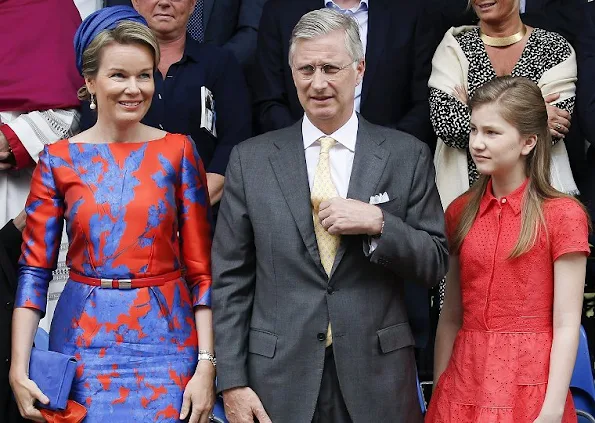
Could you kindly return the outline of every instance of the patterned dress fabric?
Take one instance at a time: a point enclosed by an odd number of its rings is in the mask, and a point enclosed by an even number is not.
[[[536,244],[530,251],[515,259],[507,259],[520,234],[522,200],[527,183],[500,201],[492,195],[491,184],[481,202],[478,215],[460,250],[460,278],[463,312],[463,324],[456,337],[448,367],[438,380],[425,422],[440,423],[530,423],[539,415],[545,398],[548,380],[553,331],[554,262],[563,254],[574,252],[589,254],[587,216],[576,202],[568,198],[547,200],[543,207],[547,233],[541,230]],[[461,213],[467,202],[467,197],[460,197],[448,207],[446,214],[447,232],[451,239]],[[577,419],[569,392],[562,423],[576,423]]]
[[[210,251],[211,243],[210,212],[205,172],[193,143],[184,136],[167,134],[164,138],[147,142],[98,144],[61,142],[45,147],[33,176],[30,196],[27,203],[27,226],[25,230],[18,290],[14,307],[26,307],[45,312],[48,283],[56,263],[63,224],[65,220],[70,244],[66,262],[72,272],[94,278],[131,279],[162,275],[181,269],[184,275],[159,286],[124,290],[99,288],[69,280],[58,302],[50,332],[50,349],[75,356],[79,363],[70,397],[89,408],[85,423],[106,422],[177,422],[184,388],[196,367],[198,343],[193,310],[194,306],[210,306]]]
[[[537,84],[545,72],[553,68],[568,59],[572,53],[570,45],[563,37],[556,33],[534,28],[528,38],[520,58],[512,70],[511,75],[515,77],[526,77]],[[435,133],[450,147],[461,149],[468,149],[470,129],[470,113],[468,107],[450,94],[434,88],[430,88],[430,116]],[[468,98],[472,97],[476,89],[493,79],[497,76],[480,36],[479,27],[459,33],[456,38],[469,62],[468,77]],[[479,175],[470,155],[468,153],[468,168],[470,186],[478,179]],[[571,97],[566,100],[556,103],[556,107],[560,108],[572,113],[574,107],[575,97]],[[554,143],[560,140],[554,138]]]

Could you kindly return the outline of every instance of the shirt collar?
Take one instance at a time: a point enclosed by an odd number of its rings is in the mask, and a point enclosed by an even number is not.
[[[331,8],[340,11],[350,10],[355,13],[356,12],[363,10],[367,10],[369,6],[369,0],[360,0],[360,2],[358,6],[351,9],[343,9],[332,1],[333,0],[325,0],[324,3],[326,8]]]
[[[500,203],[504,206],[508,205],[516,216],[521,212],[522,203],[528,182],[528,177],[517,189],[508,195],[499,199],[494,196],[492,186],[492,179],[490,179],[484,195],[481,200],[480,204],[479,215],[484,215],[491,205]]]
[[[355,148],[359,121],[354,110],[350,118],[345,124],[332,134],[328,135],[352,152],[355,152]],[[311,122],[305,114],[302,123],[302,132],[304,147],[306,149],[311,146],[320,138],[326,135]]]

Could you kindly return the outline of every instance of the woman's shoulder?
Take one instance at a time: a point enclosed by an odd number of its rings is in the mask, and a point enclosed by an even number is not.
[[[531,36],[533,39],[533,46],[538,47],[543,52],[544,56],[556,58],[561,61],[566,60],[572,54],[572,48],[569,42],[561,35],[555,32],[548,31],[540,28],[533,28]]]
[[[62,139],[53,143],[45,145],[42,154],[47,154],[51,156],[57,156],[61,155],[68,150],[69,139]]]
[[[461,42],[473,40],[479,38],[479,27],[475,25],[463,25],[465,26],[453,27],[446,33],[448,34],[450,33],[457,41]]]
[[[573,198],[567,197],[561,197],[545,200],[543,208],[545,217],[548,224],[562,224],[571,220],[580,220],[587,219],[587,215],[585,209],[579,201]]]
[[[564,47],[566,46],[570,46],[570,44],[563,36],[556,32],[550,31],[538,27],[534,27],[532,31],[533,31],[532,35],[538,39],[547,41],[553,43],[554,46],[560,46]]]

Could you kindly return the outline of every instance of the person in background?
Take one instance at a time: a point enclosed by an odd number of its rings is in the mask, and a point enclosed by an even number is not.
[[[583,54],[582,50],[590,51],[589,42],[584,42],[590,32],[588,19],[591,2],[587,0],[520,0],[519,5],[521,20],[527,25],[560,34],[569,42],[576,52],[578,77],[577,86],[577,96],[573,113],[571,114],[569,131],[565,134],[564,139],[574,179],[581,193],[590,189],[590,184],[586,175],[589,171],[590,167],[587,163],[584,144],[585,138],[589,139],[591,135],[588,129],[589,123],[583,123],[585,119],[589,120],[589,110],[583,108],[582,96],[586,94],[587,99],[592,95],[588,93],[594,91],[594,87],[591,67],[588,63],[589,53]],[[477,24],[478,18],[472,7],[468,7],[468,0],[428,0],[433,4],[428,8],[433,11],[435,23],[442,28],[442,33],[452,26],[471,25]]]
[[[251,136],[251,112],[248,89],[240,67],[232,53],[219,47],[200,43],[192,39],[186,30],[189,17],[193,9],[193,0],[166,1],[148,0],[133,0],[134,7],[146,20],[158,39],[161,51],[161,58],[154,76],[155,88],[151,107],[143,119],[144,124],[170,132],[188,135],[194,141],[206,169],[210,200],[213,205],[219,202],[223,189],[225,171],[232,147]],[[213,127],[206,127],[201,115],[206,112],[209,99],[204,90],[209,90],[214,100]],[[97,114],[83,103],[81,127],[86,129],[92,126],[96,120]]]
[[[159,45],[143,18],[131,7],[102,8],[85,19],[74,38],[78,69],[86,80],[78,96],[90,99],[98,113],[97,123],[87,131],[44,148],[33,177],[26,209],[27,215],[13,319],[12,358],[9,379],[22,416],[37,421],[44,421],[34,405],[36,399],[45,404],[48,400],[26,373],[35,329],[46,308],[48,282],[55,264],[62,227],[65,221],[69,238],[68,265],[71,274],[58,303],[50,332],[49,349],[76,357],[78,366],[70,397],[87,408],[86,422],[158,421],[175,422],[188,418],[190,423],[206,423],[214,403],[215,364],[210,304],[210,257],[211,241],[210,208],[204,168],[194,145],[185,135],[173,134],[139,123],[151,105],[154,90],[153,73],[159,62]]]
[[[22,211],[28,194],[31,176],[39,155],[44,146],[75,133],[78,127],[78,113],[76,109],[79,105],[76,93],[82,81],[76,70],[74,54],[72,48],[72,40],[81,19],[72,0],[32,0],[24,3],[18,0],[5,0],[0,6],[0,54],[0,227]]]
[[[479,26],[451,28],[437,49],[432,62],[432,74],[429,81],[430,91],[430,114],[433,126],[438,139],[435,156],[438,189],[445,208],[458,196],[467,190],[479,177],[476,167],[469,154],[468,139],[470,131],[467,101],[476,89],[497,76],[507,75],[527,77],[539,85],[542,90],[547,106],[550,129],[555,145],[552,151],[552,185],[561,191],[576,195],[578,191],[570,168],[567,151],[563,139],[570,127],[570,115],[575,103],[576,56],[570,44],[558,34],[528,26],[521,20],[519,12],[519,0],[500,0],[488,3],[477,0],[468,0],[480,19]]]
[[[191,13],[188,21],[187,30],[191,37],[198,42],[220,46],[232,52],[237,60],[245,69],[253,64],[257,41],[258,30],[264,4],[268,0],[192,0]],[[105,0],[105,6],[120,5],[131,5],[134,0]],[[153,3],[173,2],[171,0],[152,0]]]
[[[437,44],[434,28],[425,15],[424,2],[377,0],[305,0],[301,1],[283,0],[269,0],[265,6],[258,35],[257,56],[257,70],[261,77],[256,81],[254,104],[261,133],[290,126],[301,118],[303,113],[293,81],[290,67],[287,61],[291,32],[297,22],[305,13],[322,8],[331,8],[355,19],[359,27],[366,60],[366,74],[361,84],[356,87],[354,109],[370,122],[404,131],[433,146],[435,142],[429,120],[427,82],[431,68],[431,58]]]
[[[261,135],[234,147],[226,175],[226,185],[213,245],[213,311],[216,349],[218,356],[217,388],[222,392],[229,423],[252,422],[315,423],[422,422],[417,394],[413,336],[406,307],[405,280],[427,288],[436,285],[446,272],[448,258],[443,230],[443,215],[435,184],[429,147],[409,134],[369,123],[354,111],[355,88],[365,77],[365,57],[357,23],[349,17],[332,9],[319,9],[303,15],[292,32],[288,60],[304,114],[301,121],[288,128]]]
[[[472,158],[481,176],[471,189],[451,203],[446,212],[447,233],[451,256],[446,286],[446,296],[438,326],[435,353],[435,388],[426,418],[427,423],[460,423],[485,421],[547,423],[552,422],[573,423],[577,421],[569,386],[577,351],[588,244],[589,220],[584,208],[576,199],[553,188],[549,181],[552,144],[547,109],[539,88],[529,79],[506,76],[494,79],[476,90],[469,104],[471,115],[469,147]]]
[[[11,351],[11,323],[17,283],[18,261],[21,253],[22,233],[25,225],[26,213],[23,211],[0,229],[0,305],[0,323],[0,360],[0,421],[7,423],[24,423],[25,421],[20,415],[19,411],[10,389],[9,380],[10,357]]]
[[[7,0],[0,3],[0,49],[0,227],[20,213],[24,207],[29,190],[31,177],[39,155],[44,147],[77,132],[79,125],[79,102],[76,94],[83,81],[76,69],[72,41],[81,19],[72,0],[33,0],[25,2],[14,0]],[[48,311],[47,315],[39,325],[48,330],[57,298],[65,282],[65,253],[67,249],[67,237],[64,233],[57,270],[50,285]]]

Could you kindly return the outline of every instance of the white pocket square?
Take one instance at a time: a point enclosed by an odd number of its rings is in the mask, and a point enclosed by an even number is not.
[[[384,193],[377,194],[370,197],[370,199],[369,203],[373,205],[384,203],[389,201],[389,197],[387,193],[383,192]]]

